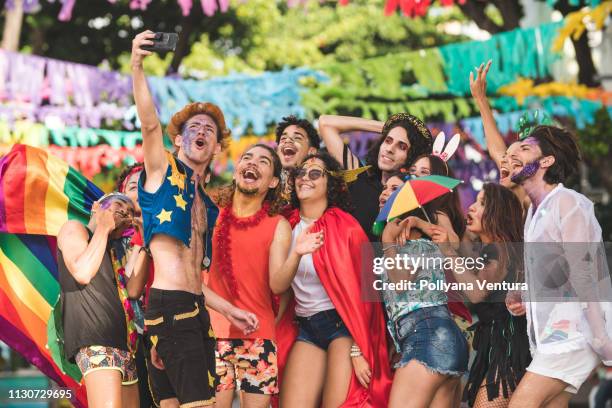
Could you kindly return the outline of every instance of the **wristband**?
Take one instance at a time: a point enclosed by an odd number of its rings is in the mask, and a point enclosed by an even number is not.
[[[145,246],[142,246],[139,251],[139,253],[143,251],[150,257],[152,258],[152,256],[151,252],[149,248]]]

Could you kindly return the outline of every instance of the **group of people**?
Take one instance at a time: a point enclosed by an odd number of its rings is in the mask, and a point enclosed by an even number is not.
[[[163,132],[143,70],[143,59],[151,53],[140,47],[152,44],[153,32],[145,31],[134,38],[131,59],[134,93],[143,136],[144,163],[129,167],[120,178],[117,191],[106,195],[94,204],[89,225],[68,220],[57,237],[66,356],[82,371],[90,406],[135,406],[150,392],[155,405],[163,407],[231,406],[237,388],[243,407],[349,407],[457,407],[462,400],[474,407],[522,407],[563,406],[612,349],[606,315],[611,298],[588,299],[592,286],[610,285],[608,277],[592,277],[586,255],[575,251],[566,284],[579,294],[579,301],[534,302],[519,293],[478,289],[463,292],[438,290],[382,291],[379,302],[365,300],[372,257],[422,256],[451,258],[475,254],[486,260],[483,268],[463,271],[425,266],[410,275],[390,267],[383,272],[383,281],[472,282],[530,282],[541,278],[514,243],[601,242],[601,232],[589,199],[562,184],[577,171],[580,154],[572,135],[561,127],[537,126],[528,137],[505,148],[486,100],[486,66],[481,66],[470,84],[483,118],[489,152],[500,168],[500,183],[486,183],[464,217],[457,192],[450,192],[386,224],[380,235],[371,228],[383,205],[403,184],[427,175],[453,177],[446,162],[454,148],[435,148],[431,133],[420,119],[405,113],[392,115],[386,122],[339,116],[320,116],[317,129],[307,120],[287,116],[276,127],[276,148],[260,143],[246,149],[235,164],[232,183],[210,198],[206,191],[214,158],[230,144],[230,133],[221,110],[212,103],[191,103],[172,116],[166,131],[175,148],[174,155],[164,149]],[[381,134],[363,163],[344,143],[342,132],[360,130]],[[474,321],[464,299],[473,305]],[[468,365],[471,347],[476,357]]]

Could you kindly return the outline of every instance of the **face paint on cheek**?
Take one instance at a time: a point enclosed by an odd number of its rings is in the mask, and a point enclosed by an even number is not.
[[[518,184],[532,177],[537,171],[540,167],[540,158],[534,161],[525,165],[523,169],[517,174],[512,176],[511,179],[512,182]]]
[[[193,141],[197,135],[197,131],[195,130],[186,129],[182,138],[182,142],[181,147],[185,153],[190,154],[191,152],[191,146]]]

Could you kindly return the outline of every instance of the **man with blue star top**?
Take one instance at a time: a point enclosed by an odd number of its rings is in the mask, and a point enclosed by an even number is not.
[[[174,156],[164,149],[162,129],[143,69],[143,59],[152,53],[140,47],[153,44],[154,32],[146,31],[137,35],[133,41],[131,64],[135,100],[143,137],[144,167],[139,183],[139,199],[143,217],[145,246],[153,258],[155,273],[145,317],[145,323],[151,344],[151,357],[150,378],[154,396],[164,407],[184,405],[191,407],[209,406],[215,404],[215,340],[206,306],[210,307],[222,314],[234,325],[248,334],[257,329],[258,321],[255,315],[237,308],[202,285],[201,271],[210,265],[212,231],[219,211],[204,191],[212,158],[229,144],[230,131],[226,126],[222,111],[213,103],[190,103],[174,115],[167,127],[167,132],[177,152]]]

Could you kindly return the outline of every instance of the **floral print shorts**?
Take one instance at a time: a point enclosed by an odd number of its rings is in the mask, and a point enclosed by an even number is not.
[[[277,349],[275,343],[270,340],[257,338],[255,339],[218,339],[216,353],[216,372],[221,382],[217,387],[217,392],[235,389],[237,383],[241,391],[248,393],[268,395],[278,394],[277,379],[278,374],[277,359]]]
[[[138,382],[138,379],[135,360],[128,351],[121,350],[116,348],[95,345],[81,348],[74,358],[83,376],[93,371],[103,369],[112,369],[119,370],[122,374],[122,385],[130,385]]]

